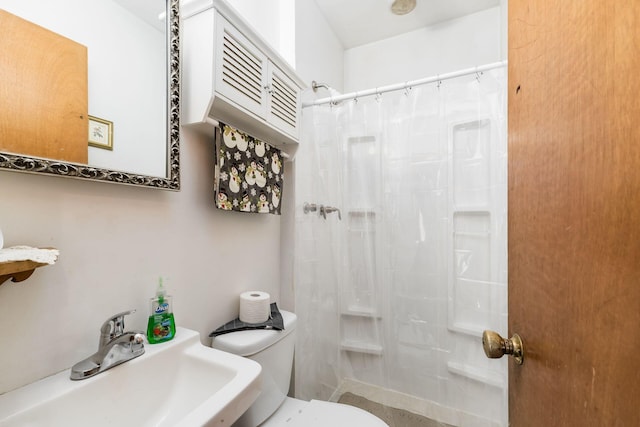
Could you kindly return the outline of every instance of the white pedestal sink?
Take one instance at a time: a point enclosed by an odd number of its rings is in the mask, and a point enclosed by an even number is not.
[[[199,333],[188,329],[178,327],[175,339],[166,343],[152,345],[145,343],[145,354],[88,379],[77,381],[69,380],[70,370],[64,371],[0,396],[0,426],[62,426],[66,427],[137,426],[230,426],[254,401],[260,393],[260,365],[254,361],[204,346],[200,342]]]

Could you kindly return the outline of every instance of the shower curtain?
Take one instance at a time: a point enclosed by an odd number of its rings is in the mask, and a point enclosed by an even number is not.
[[[303,109],[303,135],[296,159],[295,263],[294,270],[296,311],[299,317],[296,349],[295,396],[305,399],[337,400],[349,393],[453,426],[507,426],[507,361],[486,359],[479,337],[485,328],[507,333],[506,197],[506,121],[505,68],[501,68],[384,94]],[[396,412],[388,412],[387,423],[401,425]]]

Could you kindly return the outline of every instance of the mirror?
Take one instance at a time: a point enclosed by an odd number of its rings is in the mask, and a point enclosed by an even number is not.
[[[85,78],[66,78],[81,89],[78,97],[86,107],[73,110],[76,122],[81,121],[80,131],[73,140],[80,142],[81,157],[70,160],[56,151],[51,154],[35,154],[30,146],[41,147],[55,126],[61,129],[62,137],[54,139],[53,144],[64,148],[72,132],[66,116],[50,114],[51,104],[69,92],[45,85],[43,89],[9,87],[8,79],[0,77],[0,131],[0,169],[45,174],[174,190],[179,190],[179,105],[180,101],[179,52],[179,0],[93,0],[79,2],[75,0],[0,0],[0,18],[10,17],[20,23],[26,20],[26,28],[36,28],[84,49],[86,58],[77,69],[84,70]],[[58,62],[69,56],[65,54],[53,55],[54,60],[48,63],[40,61],[27,40],[11,27],[0,44],[7,44],[8,35],[13,34],[13,50],[20,57],[19,61],[2,61],[1,67],[22,62],[23,57],[34,64],[35,77],[54,74]],[[36,98],[37,108],[23,108],[24,128],[17,128],[19,120],[2,114],[7,111],[13,114],[27,103],[27,98]],[[24,80],[24,67],[7,72]],[[41,126],[45,127],[31,136],[31,129]],[[60,76],[69,75],[63,67]],[[6,96],[13,89],[16,96]]]

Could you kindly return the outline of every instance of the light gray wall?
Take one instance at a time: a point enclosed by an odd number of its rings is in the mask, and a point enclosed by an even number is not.
[[[181,149],[182,191],[172,192],[61,178],[0,171],[0,226],[5,236],[5,245],[53,246],[62,251],[57,265],[39,268],[30,279],[21,283],[5,282],[0,290],[0,394],[68,368],[97,349],[100,324],[111,314],[133,308],[139,309],[127,324],[127,329],[146,329],[149,300],[154,294],[159,274],[168,277],[167,290],[174,298],[176,324],[199,331],[204,343],[210,331],[238,315],[238,296],[242,291],[257,289],[268,291],[274,301],[280,301],[280,287],[285,288],[287,301],[293,302],[292,283],[281,281],[281,267],[290,278],[292,241],[281,243],[281,228],[286,224],[292,225],[293,184],[292,163],[285,163],[286,178],[282,217],[219,211],[215,208],[213,190],[213,146],[210,140],[183,134]],[[298,57],[297,66],[305,70],[324,70],[317,76],[342,76],[342,62],[327,62],[342,55],[342,49],[334,41],[313,40],[312,32],[300,37],[300,46],[310,43],[329,44],[323,54]],[[314,22],[314,31],[331,39],[332,33],[322,21]],[[316,3],[304,1],[299,7],[303,18],[313,18],[305,10]],[[285,308],[293,308],[283,301]]]
[[[174,308],[177,325],[197,330],[204,337],[217,326],[237,316],[239,292],[252,289],[266,290],[277,300],[279,296],[279,276],[280,218],[272,215],[253,215],[219,211],[215,207],[212,189],[213,145],[208,141],[184,137],[182,143],[182,192],[172,192],[0,171],[0,221],[5,237],[5,245],[53,246],[62,251],[57,264],[39,269],[26,281],[20,283],[6,282],[0,286],[0,318],[2,351],[0,355],[0,393],[68,368],[97,349],[100,324],[111,314],[134,308],[138,311],[127,324],[128,329],[146,330],[149,298],[154,296],[158,275],[168,276],[167,289],[174,298]]]
[[[501,39],[503,35],[503,26],[500,6],[489,9],[373,43],[350,49],[345,52],[344,66],[345,70],[344,87],[346,92],[358,91],[446,73],[499,61],[503,59]]]
[[[295,11],[296,7],[295,0],[227,0],[235,8],[260,36],[279,52],[286,61],[293,67],[295,67],[295,49],[296,45],[295,34]],[[264,18],[269,16],[269,20]]]
[[[343,54],[344,49],[341,43],[329,25],[321,11],[313,0],[296,1],[296,70],[305,83],[310,86],[313,80],[325,83],[342,93],[344,86],[343,66],[344,62]],[[309,89],[304,95],[312,96],[313,92]],[[320,96],[325,98],[329,94],[325,92]]]

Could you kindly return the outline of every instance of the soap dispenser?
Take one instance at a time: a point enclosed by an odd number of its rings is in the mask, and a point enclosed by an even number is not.
[[[155,297],[150,300],[151,308],[150,315],[148,320],[147,337],[150,344],[154,344],[168,341],[174,338],[176,332],[175,327],[175,322],[171,304],[172,300],[171,296],[167,295],[163,285],[163,279],[160,277]]]

